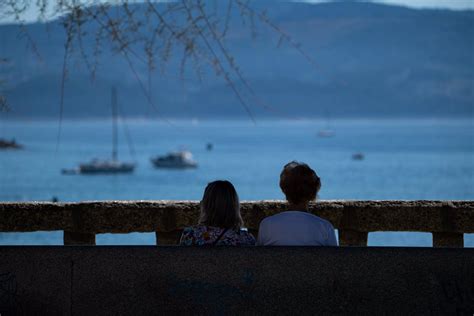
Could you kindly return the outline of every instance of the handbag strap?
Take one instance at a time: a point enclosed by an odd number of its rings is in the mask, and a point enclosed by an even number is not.
[[[225,234],[228,230],[228,228],[224,229],[218,237],[211,245],[213,246],[217,245],[217,244]]]

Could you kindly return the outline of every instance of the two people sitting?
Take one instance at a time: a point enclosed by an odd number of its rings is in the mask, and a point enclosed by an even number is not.
[[[233,185],[227,181],[216,181],[209,183],[205,190],[201,204],[201,212],[198,225],[185,228],[180,239],[180,245],[203,245],[214,246],[223,245],[232,246],[245,245],[282,246],[337,246],[337,242],[334,229],[331,223],[308,212],[309,203],[315,199],[321,187],[320,179],[315,172],[307,164],[293,161],[285,165],[280,175],[280,187],[287,198],[289,210],[266,218],[260,224],[257,241],[243,226],[238,195]]]

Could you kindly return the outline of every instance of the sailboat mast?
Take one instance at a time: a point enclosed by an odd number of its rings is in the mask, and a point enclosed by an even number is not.
[[[112,135],[113,139],[112,140],[113,145],[112,152],[112,157],[114,161],[117,160],[117,148],[118,144],[117,135],[117,105],[118,107],[117,100],[117,91],[115,87],[112,87],[111,105],[112,109]]]

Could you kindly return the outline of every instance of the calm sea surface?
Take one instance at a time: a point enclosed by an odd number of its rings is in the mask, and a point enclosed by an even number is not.
[[[205,185],[212,180],[227,179],[233,182],[242,200],[284,199],[278,185],[279,172],[284,164],[292,160],[304,161],[314,168],[323,180],[319,199],[399,199],[474,200],[474,123],[472,119],[459,120],[333,120],[330,127],[336,135],[326,138],[318,137],[318,131],[327,127],[327,123],[320,121],[259,121],[255,124],[249,121],[177,121],[171,122],[133,120],[120,125],[119,144],[119,159],[139,163],[135,173],[127,175],[61,175],[61,168],[72,168],[95,157],[104,158],[111,156],[111,121],[63,121],[59,147],[56,152],[58,121],[0,121],[0,137],[15,138],[26,147],[20,151],[0,151],[0,201],[14,201],[49,200],[56,196],[60,201],[115,200],[200,199]],[[200,166],[194,170],[172,170],[154,169],[150,162],[150,157],[180,149],[191,150]],[[369,245],[431,246],[431,234],[417,233],[370,233]],[[62,244],[62,232],[25,233],[0,233],[0,244]],[[154,244],[154,234],[136,234],[123,235],[98,235],[97,244]],[[352,154],[362,152],[366,158],[361,161],[352,160]],[[466,246],[474,246],[474,236],[466,235]],[[213,143],[213,151],[206,151],[206,143]],[[132,139],[133,149],[129,149],[127,138]]]

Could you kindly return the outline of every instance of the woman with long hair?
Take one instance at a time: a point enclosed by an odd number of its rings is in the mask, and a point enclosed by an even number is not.
[[[206,188],[201,203],[201,212],[198,225],[185,228],[180,239],[180,245],[200,245],[230,245],[234,246],[241,245],[255,245],[255,238],[243,226],[243,221],[240,212],[240,205],[237,193],[233,185],[228,181],[219,180],[209,183]]]

